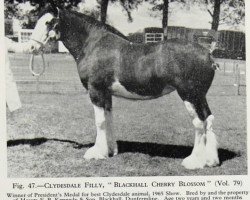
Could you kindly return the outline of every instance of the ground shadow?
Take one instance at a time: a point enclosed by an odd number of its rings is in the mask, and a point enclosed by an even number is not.
[[[54,141],[67,143],[71,143],[73,146],[73,147],[77,149],[86,148],[93,146],[93,144],[81,144],[77,142],[69,140],[66,140],[54,138],[46,138],[42,137],[40,138],[26,139],[8,140],[7,143],[7,147],[15,146],[20,145],[27,145],[36,146],[40,145],[49,141]]]
[[[156,156],[172,158],[182,159],[190,155],[193,148],[193,147],[189,146],[177,145],[159,144],[155,143],[141,142],[121,141],[117,141],[119,149],[118,151],[119,153],[123,153],[130,152],[135,153],[137,152],[150,155],[151,156]],[[240,156],[240,154],[235,152],[224,149],[219,149],[219,158],[221,162],[232,159],[236,157]]]
[[[156,143],[142,142],[120,141],[117,141],[118,145],[118,152],[121,153],[141,153],[149,155],[154,157],[155,156],[173,158],[182,159],[190,155],[193,147],[189,146],[177,145],[160,144]],[[53,141],[69,143],[73,145],[73,148],[79,149],[86,148],[93,146],[93,143],[86,144],[82,144],[74,141],[54,138],[47,139],[49,138],[40,137],[42,138],[26,139],[8,140],[7,142],[7,146],[10,147],[20,145],[27,145],[36,146],[40,145],[49,141]],[[234,158],[240,156],[240,154],[235,152],[224,149],[219,149],[219,153],[220,161],[223,162]]]

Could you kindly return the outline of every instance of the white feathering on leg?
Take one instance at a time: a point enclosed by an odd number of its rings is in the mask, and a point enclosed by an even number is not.
[[[215,116],[211,115],[206,119],[206,135],[207,139],[206,146],[206,165],[209,166],[215,166],[219,164],[218,149],[218,144],[216,136],[214,132],[213,131],[212,127],[212,123],[214,119],[214,117]]]
[[[106,129],[107,129],[106,125],[106,121],[104,108],[98,107],[94,105],[95,120],[96,124],[97,132],[95,144],[94,146],[88,149],[84,156],[85,159],[103,159],[108,157],[108,145]]]

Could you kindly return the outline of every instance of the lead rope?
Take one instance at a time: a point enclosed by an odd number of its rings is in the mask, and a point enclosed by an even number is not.
[[[39,77],[40,76],[45,72],[46,64],[45,66],[45,61],[43,53],[41,54],[40,54],[42,58],[42,63],[43,63],[42,67],[43,65],[42,70],[40,73],[36,73],[34,70],[34,60],[35,54],[32,54],[30,60],[29,65],[29,69],[33,76]]]
[[[29,69],[32,74],[32,75],[36,77],[36,92],[38,93],[40,92],[39,83],[40,76],[45,72],[45,62],[43,53],[41,54],[40,54],[42,58],[42,63],[43,63],[41,72],[39,73],[35,72],[34,69],[34,60],[35,54],[32,54],[30,60],[29,65]]]

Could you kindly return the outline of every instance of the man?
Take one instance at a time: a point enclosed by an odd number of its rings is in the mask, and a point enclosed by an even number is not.
[[[17,52],[27,52],[31,49],[30,48],[29,42],[23,43],[18,43],[6,37],[5,38],[6,47],[5,54],[5,73],[6,79],[5,77],[6,83],[6,102],[10,112],[12,112],[20,108],[21,108],[21,103],[17,88],[17,86],[13,76],[12,72],[10,68],[10,62],[8,54],[8,51]]]

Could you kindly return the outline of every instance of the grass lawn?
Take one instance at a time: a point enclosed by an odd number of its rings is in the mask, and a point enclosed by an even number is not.
[[[207,97],[211,109],[215,117],[214,130],[217,134],[220,145],[219,154],[222,162],[221,166],[196,170],[187,170],[181,166],[181,160],[191,153],[194,140],[194,130],[189,116],[182,102],[176,92],[158,99],[147,101],[130,101],[122,99],[114,98],[114,125],[119,147],[119,155],[105,160],[95,160],[87,161],[83,159],[83,155],[95,140],[95,132],[93,108],[87,94],[81,91],[61,94],[50,92],[20,92],[23,108],[13,113],[7,112],[8,177],[74,177],[97,176],[159,176],[192,175],[230,175],[247,174],[247,156],[246,151],[247,147],[246,132],[246,102],[245,87],[241,88],[241,95],[237,97],[232,76],[224,76],[222,72],[217,72],[216,77]]]

